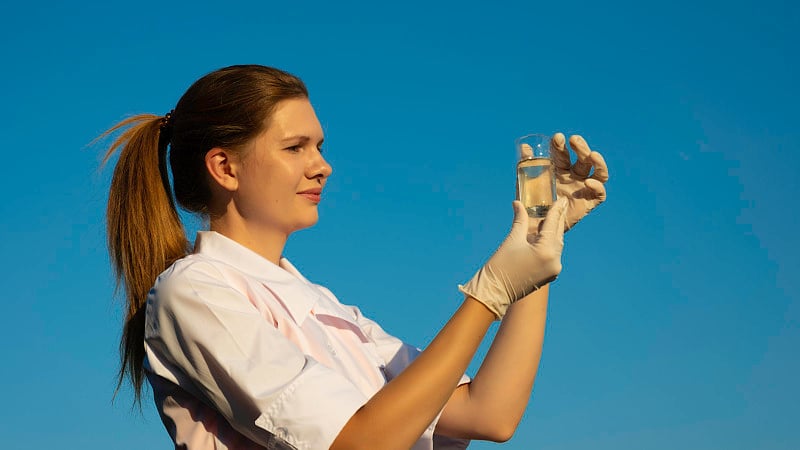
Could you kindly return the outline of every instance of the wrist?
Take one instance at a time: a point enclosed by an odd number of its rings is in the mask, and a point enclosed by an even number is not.
[[[469,308],[475,310],[477,314],[483,315],[488,320],[493,321],[502,319],[502,316],[499,316],[498,313],[488,306],[487,304],[466,293],[465,298],[463,303]]]
[[[542,286],[540,289],[536,290],[522,298],[510,306],[508,313],[510,314],[512,310],[525,310],[530,312],[537,311],[546,311],[549,297],[549,288],[550,284],[549,283]]]

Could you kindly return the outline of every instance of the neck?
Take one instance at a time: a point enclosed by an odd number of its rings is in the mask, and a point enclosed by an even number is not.
[[[288,237],[286,233],[280,232],[273,229],[266,229],[234,223],[223,218],[210,219],[210,230],[217,232],[231,239],[257,253],[271,262],[278,265]]]

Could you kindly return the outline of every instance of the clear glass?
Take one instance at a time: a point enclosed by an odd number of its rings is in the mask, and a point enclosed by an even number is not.
[[[550,136],[539,134],[530,134],[519,138],[515,142],[517,154],[517,199],[523,203],[530,217],[540,218],[545,216],[557,198],[556,191],[556,181],[554,167],[550,152]]]

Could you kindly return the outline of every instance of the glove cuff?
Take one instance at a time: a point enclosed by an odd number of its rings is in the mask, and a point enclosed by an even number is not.
[[[458,285],[459,291],[468,296],[480,302],[495,314],[497,320],[502,320],[506,313],[509,305],[507,300],[503,301],[498,301],[495,299],[496,295],[492,295],[492,289],[481,289],[481,280],[483,273],[483,268],[465,285]]]

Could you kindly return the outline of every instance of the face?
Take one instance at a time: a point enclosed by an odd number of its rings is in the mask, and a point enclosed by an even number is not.
[[[279,103],[269,120],[269,127],[249,143],[244,150],[237,175],[238,187],[233,194],[238,212],[248,227],[266,231],[289,234],[294,231],[314,225],[318,219],[317,206],[321,199],[321,193],[332,170],[321,154],[323,130],[308,99],[289,99]]]

